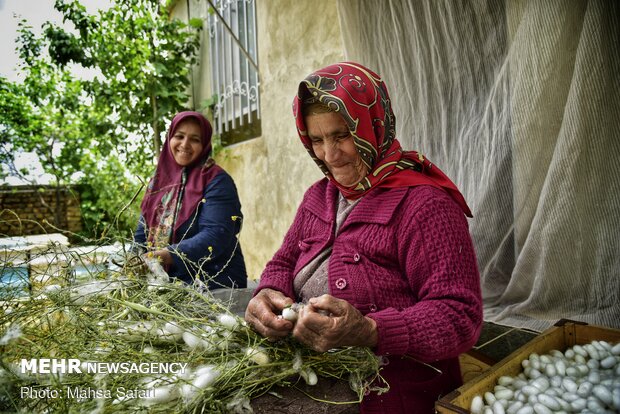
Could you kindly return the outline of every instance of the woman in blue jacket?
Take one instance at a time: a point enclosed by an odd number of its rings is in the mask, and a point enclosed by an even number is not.
[[[134,237],[134,242],[140,250],[158,258],[170,276],[191,284],[199,277],[211,290],[222,287],[246,287],[247,276],[243,257],[238,238],[242,222],[241,206],[235,185],[231,177],[210,157],[212,128],[207,119],[200,112],[187,111],[177,114],[172,121],[157,166],[156,173],[150,182],[141,205],[141,216]]]

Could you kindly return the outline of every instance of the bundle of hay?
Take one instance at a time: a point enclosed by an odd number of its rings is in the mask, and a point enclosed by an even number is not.
[[[240,317],[230,312],[227,304],[214,298],[211,294],[180,283],[169,283],[153,277],[152,271],[146,274],[126,267],[113,275],[102,273],[93,279],[78,285],[69,283],[47,286],[35,295],[0,302],[0,409],[22,412],[97,412],[101,413],[136,412],[252,412],[249,400],[267,392],[273,385],[290,386],[299,381],[316,384],[316,375],[348,380],[360,400],[378,374],[379,362],[369,349],[345,348],[319,354],[310,350],[291,338],[276,342],[268,341],[251,330]]]

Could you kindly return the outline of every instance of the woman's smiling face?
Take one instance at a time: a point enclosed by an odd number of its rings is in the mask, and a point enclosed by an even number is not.
[[[327,112],[323,113],[311,113],[304,118],[308,136],[311,141],[314,153],[326,166],[336,182],[346,187],[350,187],[359,183],[368,174],[368,168],[363,162],[356,148],[353,137],[350,132],[347,125],[341,115],[336,112]]]
[[[170,150],[177,164],[183,167],[193,164],[201,155],[203,148],[200,125],[196,121],[189,119],[181,122],[176,129],[169,142]]]

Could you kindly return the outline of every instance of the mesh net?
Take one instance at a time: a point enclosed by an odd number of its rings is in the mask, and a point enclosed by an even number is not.
[[[563,317],[620,329],[620,1],[530,1],[472,0],[455,2],[426,0],[408,1],[337,0],[347,60],[363,63],[381,74],[390,91],[397,122],[397,136],[405,149],[415,149],[425,154],[451,177],[462,191],[474,213],[469,227],[476,246],[485,306],[485,321],[542,331]]]

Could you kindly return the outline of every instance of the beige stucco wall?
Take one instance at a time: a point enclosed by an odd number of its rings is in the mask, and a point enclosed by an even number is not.
[[[306,1],[292,0],[258,1],[257,6],[258,46],[260,77],[262,136],[226,149],[216,159],[233,177],[239,191],[245,217],[241,238],[249,277],[254,279],[259,277],[266,263],[279,247],[306,189],[323,175],[309,157],[296,134],[291,105],[299,81],[312,71],[333,62],[343,60],[343,50],[335,0]]]
[[[245,218],[240,238],[250,279],[258,279],[265,265],[280,245],[306,189],[322,175],[305,151],[296,133],[290,105],[299,81],[312,71],[328,64],[344,59],[340,29],[335,0],[257,0],[258,52],[260,75],[260,100],[262,136],[227,148],[217,154],[216,160],[235,180],[239,193]],[[208,98],[208,50],[203,46],[201,62],[194,74],[194,90],[198,96],[196,103]],[[187,13],[186,2],[178,1],[171,15],[185,20]],[[191,6],[190,17],[198,17],[204,13],[202,7]]]

